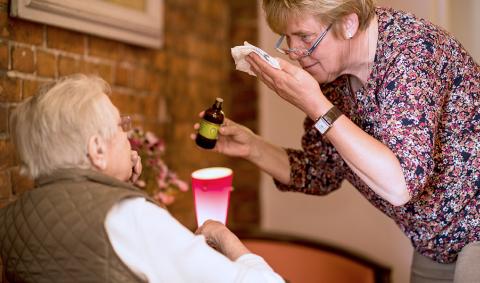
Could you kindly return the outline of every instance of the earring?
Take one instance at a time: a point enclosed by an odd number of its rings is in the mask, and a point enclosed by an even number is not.
[[[350,39],[352,38],[352,36],[350,32],[347,33],[347,38]]]

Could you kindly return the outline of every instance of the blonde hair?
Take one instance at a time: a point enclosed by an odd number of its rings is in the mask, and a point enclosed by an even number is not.
[[[87,154],[87,145],[91,136],[97,134],[106,139],[110,139],[117,130],[117,118],[115,109],[106,95],[110,93],[110,87],[104,80],[96,76],[89,76],[81,74],[77,74],[60,79],[57,83],[43,86],[35,96],[26,99],[16,107],[10,119],[13,140],[19,157],[21,161],[21,172],[35,178],[42,175],[48,175],[59,168],[81,168],[86,169],[91,167]]]
[[[357,14],[359,21],[359,30],[365,30],[368,26],[375,13],[375,9],[374,0],[263,0],[263,8],[266,14],[267,23],[273,31],[279,34],[283,34],[286,29],[287,21],[292,18],[300,17],[306,13],[314,16],[319,20],[326,25],[332,24],[332,30],[337,37],[342,34],[341,19],[346,16],[352,13]]]

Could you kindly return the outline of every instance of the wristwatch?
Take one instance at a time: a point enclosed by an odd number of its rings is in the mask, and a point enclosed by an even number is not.
[[[315,122],[314,127],[323,135],[331,128],[333,124],[342,114],[342,112],[335,106],[334,106],[328,110],[327,113],[322,116],[319,117]]]

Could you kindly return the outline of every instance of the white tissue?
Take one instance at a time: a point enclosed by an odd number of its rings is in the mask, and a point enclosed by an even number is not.
[[[279,62],[264,51],[256,46],[252,45],[245,41],[243,46],[236,46],[231,49],[231,53],[236,65],[236,69],[241,71],[246,72],[251,75],[256,76],[255,73],[250,70],[250,64],[245,60],[245,56],[246,56],[252,52],[255,52],[261,58],[270,65],[274,68],[281,69]]]

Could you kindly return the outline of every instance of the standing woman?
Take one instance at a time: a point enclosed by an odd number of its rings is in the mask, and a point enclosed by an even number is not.
[[[251,161],[274,178],[278,189],[318,195],[325,195],[339,188],[344,178],[351,183],[376,207],[395,221],[399,227],[409,238],[415,250],[412,266],[412,282],[478,282],[480,275],[480,139],[480,67],[453,37],[433,24],[404,12],[374,6],[373,0],[263,0],[263,6],[269,26],[281,36],[276,45],[276,49],[300,63],[301,69],[279,58],[282,70],[273,69],[252,52],[246,59],[259,79],[286,101],[297,107],[307,115],[304,125],[305,131],[302,141],[303,150],[285,149],[269,143],[246,128],[228,120],[220,130],[220,136],[215,150],[231,156],[239,156]]]

